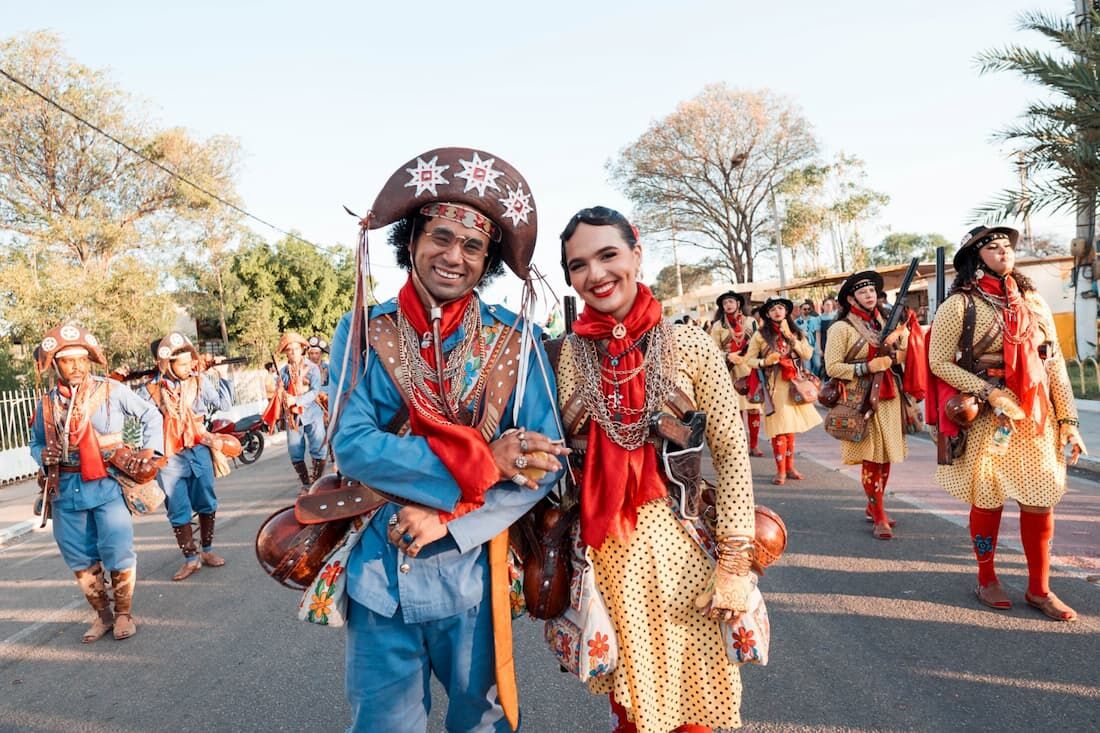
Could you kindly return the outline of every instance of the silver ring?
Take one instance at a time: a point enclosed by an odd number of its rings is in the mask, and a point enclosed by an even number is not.
[[[388,523],[389,526],[395,526],[398,522],[398,515],[395,513],[389,518]]]
[[[513,475],[511,479],[513,483],[515,483],[520,486],[527,486],[527,479],[522,473],[518,473]]]
[[[408,549],[413,552],[417,552],[420,548],[420,544],[416,542],[414,542],[410,544]]]
[[[529,462],[527,456],[523,455],[518,455],[514,460],[514,466],[519,469],[523,469],[527,467]]]
[[[529,453],[529,443],[524,439],[519,440],[519,446],[522,453]]]
[[[518,440],[522,442],[523,441],[525,441],[526,437],[525,432],[521,429],[517,436]]]

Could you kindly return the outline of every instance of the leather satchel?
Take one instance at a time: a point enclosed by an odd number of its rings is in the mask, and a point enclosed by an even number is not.
[[[749,392],[748,381],[748,377],[746,376],[735,379],[733,384],[735,392],[743,396],[747,396]]]
[[[835,378],[831,378],[824,383],[819,391],[817,401],[822,407],[829,408],[835,407],[843,397],[845,391],[845,380]]]
[[[818,398],[821,385],[820,379],[815,375],[803,369],[799,362],[797,374],[789,383],[789,397],[796,405],[807,404],[813,404]]]
[[[579,505],[574,503],[568,510],[549,496],[542,500],[512,527],[511,534],[513,548],[521,558],[523,570],[522,576],[523,594],[527,612],[535,619],[552,619],[561,616],[569,602],[573,568],[569,559],[571,531],[579,516]]]
[[[824,421],[824,430],[835,439],[859,443],[863,439],[866,433],[867,418],[862,412],[846,404],[836,404],[827,414]]]

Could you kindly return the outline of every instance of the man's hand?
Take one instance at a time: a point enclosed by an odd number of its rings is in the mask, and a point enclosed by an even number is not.
[[[442,521],[437,510],[421,506],[407,506],[402,508],[391,518],[387,534],[389,541],[406,554],[414,557],[426,546],[448,534],[446,526]]]
[[[562,466],[555,456],[568,455],[571,451],[560,443],[555,443],[541,433],[519,429],[508,430],[489,444],[502,481],[512,481],[518,485],[533,489],[538,489],[537,481],[548,473],[560,470]]]

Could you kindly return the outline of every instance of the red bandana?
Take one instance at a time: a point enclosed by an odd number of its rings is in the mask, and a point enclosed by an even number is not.
[[[745,327],[744,322],[744,317],[741,315],[735,315],[732,323],[728,315],[723,314],[723,319],[724,323],[731,333],[728,349],[729,353],[740,353],[744,347],[747,340],[748,331]]]
[[[608,535],[625,540],[636,527],[638,506],[663,496],[668,492],[659,476],[654,448],[648,441],[639,449],[627,450],[610,439],[597,421],[589,421],[588,442],[580,496],[582,540],[589,546],[599,549]],[[612,331],[618,322],[611,316],[586,306],[573,327],[578,337],[594,340],[608,340],[603,366],[608,367],[612,358],[618,358],[617,371],[627,371],[639,368],[645,359],[640,348],[634,348],[638,340],[660,322],[662,315],[661,305],[645,285],[639,283],[636,299],[622,324],[627,330],[622,338],[613,338]],[[640,411],[645,405],[645,376],[644,371],[621,387],[622,406]],[[602,379],[601,389],[606,398],[613,393],[613,386]]]
[[[57,390],[59,395],[67,401],[74,400],[70,422],[68,444],[78,448],[82,480],[87,481],[98,480],[108,476],[99,445],[97,434],[91,424],[92,415],[89,410],[90,398],[94,390],[84,386],[87,382],[79,385],[74,398],[73,392],[69,386],[58,384]],[[54,414],[64,416],[64,410],[57,410]],[[105,383],[102,389],[109,389]],[[63,422],[60,429],[64,429]]]
[[[424,415],[414,407],[410,412],[409,423],[412,434],[425,437],[432,451],[446,467],[460,488],[463,501],[479,505],[483,503],[485,491],[500,480],[500,474],[493,455],[486,440],[476,428],[455,424],[443,415]],[[398,293],[398,304],[402,314],[418,334],[430,333],[432,329],[426,310],[410,278]],[[472,291],[464,296],[442,306],[441,341],[446,341],[461,325],[467,307],[473,297]],[[426,362],[432,369],[436,368],[434,349],[430,343],[420,351]],[[446,393],[450,385],[442,385]]]
[[[851,308],[850,313],[862,320],[877,338],[882,338],[882,329],[884,324],[880,319],[880,315],[877,305],[873,314],[856,305]],[[895,398],[897,394],[892,370],[888,370],[881,381],[879,393],[880,398],[886,400]],[[877,356],[879,351],[878,344],[869,340],[867,358],[869,360]]]
[[[1026,305],[1014,279],[1009,273],[1003,279],[987,273],[976,284],[985,293],[1004,299],[1008,305],[1004,310],[1003,356],[1005,364],[1005,386],[1018,397],[1020,405],[1027,416],[1034,421],[1040,432],[1043,428],[1050,407],[1049,396],[1049,384],[1045,366],[1039,355],[1036,343],[1031,335],[1038,324],[1034,322],[1035,316]]]
[[[780,359],[778,365],[780,368],[780,376],[784,379],[789,381],[794,379],[797,375],[798,371],[794,364],[791,354],[792,352],[789,344],[776,322],[768,319],[765,324],[764,328],[773,333],[775,346],[774,351],[780,354]]]

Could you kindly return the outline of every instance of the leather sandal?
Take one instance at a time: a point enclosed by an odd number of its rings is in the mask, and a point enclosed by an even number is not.
[[[201,564],[211,567],[223,567],[226,563],[225,559],[212,551],[210,552],[200,552]]]
[[[201,567],[201,562],[198,557],[186,561],[181,567],[172,577],[172,581],[181,581],[198,571]]]
[[[878,522],[874,524],[872,531],[874,538],[882,540],[888,540],[893,538],[893,532],[888,522]]]
[[[117,640],[121,640],[126,639],[136,634],[137,626],[130,613],[119,613],[115,615],[113,636]]]
[[[750,449],[749,454],[752,457],[762,457],[765,455],[763,451],[758,449]]]
[[[976,596],[980,603],[996,610],[1007,610],[1012,607],[1012,603],[999,582],[996,582],[983,586],[979,584],[976,588]]]
[[[94,622],[85,632],[82,637],[82,643],[92,643],[103,637],[106,633],[112,629],[113,623],[113,617],[109,622],[98,615]]]
[[[772,481],[772,485],[784,485],[786,482],[786,473],[780,473],[775,476]]]
[[[804,479],[804,475],[800,472],[792,467],[789,467],[787,473],[789,478],[793,480],[800,480]]]
[[[867,522],[873,523],[874,519],[871,511],[870,504],[865,509],[865,517]],[[887,516],[888,523],[891,528],[896,526],[897,521]]]
[[[1039,610],[1048,617],[1058,621],[1068,622],[1077,620],[1077,614],[1075,610],[1064,603],[1052,592],[1044,596],[1034,596],[1029,593],[1025,593],[1025,600],[1027,604]]]

